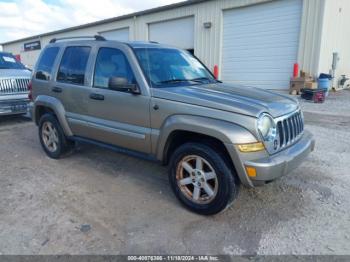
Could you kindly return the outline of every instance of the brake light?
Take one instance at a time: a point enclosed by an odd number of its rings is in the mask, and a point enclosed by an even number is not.
[[[31,102],[32,100],[33,102],[32,89],[32,83],[33,82],[29,81],[27,86],[28,92],[29,90],[28,97]]]

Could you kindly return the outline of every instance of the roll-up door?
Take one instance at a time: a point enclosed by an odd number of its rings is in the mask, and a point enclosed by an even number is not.
[[[149,40],[157,42],[174,46],[180,48],[188,50],[194,50],[194,17],[188,17],[184,18],[166,21],[154,23],[149,24]]]
[[[302,4],[302,0],[283,0],[224,11],[223,18],[223,39],[222,62],[222,72],[221,77],[224,81],[234,83],[258,87],[268,89],[286,89],[289,85],[289,81],[293,71],[293,65],[297,60],[301,24]]]

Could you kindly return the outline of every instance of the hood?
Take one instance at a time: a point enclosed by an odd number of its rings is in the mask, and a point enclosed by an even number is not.
[[[214,83],[216,84],[211,84],[191,86],[171,87],[163,88],[152,88],[154,97],[202,106],[251,116],[258,117],[261,113],[265,112],[270,114],[274,117],[278,117],[295,111],[299,106],[298,102],[294,99],[287,96],[261,89],[252,87],[233,85],[221,83]]]
[[[0,69],[0,78],[31,78],[31,72],[29,70],[23,69]]]

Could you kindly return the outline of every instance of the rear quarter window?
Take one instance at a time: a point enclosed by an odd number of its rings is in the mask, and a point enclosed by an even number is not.
[[[45,80],[50,80],[50,78],[52,71],[53,66],[59,51],[59,47],[50,47],[46,49],[45,48],[44,52],[39,61],[35,75],[36,79]]]
[[[84,85],[85,73],[90,53],[91,47],[74,46],[76,47],[67,47],[64,52],[58,72],[57,77],[57,81],[79,85]]]

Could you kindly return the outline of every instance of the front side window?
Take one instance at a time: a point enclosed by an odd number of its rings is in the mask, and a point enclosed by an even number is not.
[[[79,85],[84,85],[85,73],[90,52],[91,48],[89,47],[82,47],[67,47],[64,53],[58,72],[57,77],[57,81]]]
[[[0,69],[25,69],[25,66],[18,61],[16,59],[12,54],[4,53],[0,53]]]
[[[103,88],[109,88],[109,81],[111,77],[125,78],[128,84],[134,84],[135,82],[134,76],[131,69],[127,59],[122,51],[114,48],[101,48],[98,53],[96,61],[94,76],[94,87]]]
[[[140,65],[145,75],[152,87],[160,88],[164,87],[179,86],[194,85],[211,83],[216,81],[213,76],[205,67],[201,62],[192,55],[189,52],[177,49],[157,48],[136,48],[135,52]]]
[[[46,49],[41,57],[37,67],[36,73],[35,75],[37,79],[44,80],[50,80],[50,78],[53,66],[56,58],[59,51],[59,48],[57,47],[51,47]]]

